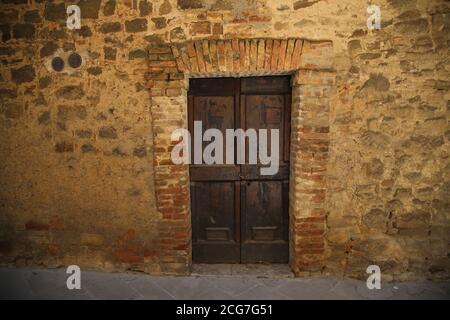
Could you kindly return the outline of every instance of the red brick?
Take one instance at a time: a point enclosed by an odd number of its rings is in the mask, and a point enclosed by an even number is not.
[[[212,69],[214,71],[218,71],[219,69],[218,57],[217,48],[217,44],[215,40],[211,40],[209,43],[209,49],[211,61]]]
[[[270,70],[271,62],[271,58],[273,47],[273,40],[269,39],[267,39],[266,42],[265,54],[264,69],[269,70]]]
[[[265,53],[265,40],[261,39],[260,38],[258,42],[257,55],[257,70],[262,70],[264,69]]]
[[[251,40],[250,43],[250,70],[254,71],[257,69],[258,57],[258,51],[257,53],[258,48],[258,44],[256,40]]]
[[[239,46],[239,42],[237,39],[233,39],[232,42],[233,60],[233,70],[236,72],[240,71],[240,55]]]
[[[203,40],[202,43],[203,60],[204,60],[206,72],[212,72],[213,70],[211,62],[210,52],[209,47],[209,41],[207,40]]]
[[[292,55],[294,51],[295,44],[295,40],[293,39],[289,39],[288,42],[286,51],[286,55],[284,68],[287,70],[292,69],[291,64],[292,59]]]
[[[253,15],[249,17],[249,21],[252,22],[270,22],[271,20],[271,16],[255,15]]]
[[[292,69],[296,69],[300,67],[301,62],[301,58],[303,45],[303,40],[299,40],[298,38],[295,43],[294,50],[292,55],[291,66]]]
[[[280,44],[279,54],[277,70],[282,70],[284,69],[286,53],[287,45],[287,40],[282,40]]]
[[[219,70],[222,71],[226,71],[226,66],[225,49],[225,45],[223,41],[221,40],[220,39],[217,43],[218,62]]]
[[[223,24],[221,23],[214,23],[212,27],[212,34],[215,35],[222,35],[223,33]]]
[[[206,67],[203,54],[203,49],[202,42],[198,41],[197,40],[194,44],[195,48],[198,65],[199,72],[205,73],[206,71]]]
[[[240,40],[239,43],[239,48],[240,66],[240,70],[244,71],[245,69],[246,71],[245,64],[245,42],[244,40]]]
[[[280,40],[274,40],[273,45],[271,57],[270,69],[272,70],[276,70],[277,69],[278,61],[280,46]]]
[[[190,28],[190,33],[193,35],[199,35],[197,34],[206,35],[211,34],[211,23],[208,21],[198,21],[200,22],[195,22],[191,23]]]
[[[49,230],[49,226],[48,224],[33,220],[29,220],[25,225],[26,229],[29,230],[41,231],[45,230]]]
[[[228,71],[233,71],[233,54],[232,45],[230,40],[226,40],[228,41],[225,41],[225,51],[226,69]]]
[[[166,68],[167,67],[177,67],[176,61],[150,61],[149,64],[150,67]]]

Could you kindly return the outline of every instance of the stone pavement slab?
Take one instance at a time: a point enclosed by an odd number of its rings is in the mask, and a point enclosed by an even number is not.
[[[261,269],[253,266],[237,267],[224,266],[216,275],[213,267],[199,268],[192,276],[178,277],[160,277],[141,274],[119,273],[112,273],[81,270],[81,290],[69,290],[66,286],[67,275],[64,269],[0,268],[0,299],[140,299],[163,300],[178,299],[211,300],[219,299],[228,300],[258,300],[341,299],[450,299],[450,281],[433,282],[429,281],[421,281],[394,283],[383,283],[380,290],[368,290],[364,281],[329,277],[315,278],[294,278],[288,269],[265,267]]]

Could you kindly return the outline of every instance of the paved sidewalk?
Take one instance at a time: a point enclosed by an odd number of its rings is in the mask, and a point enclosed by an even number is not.
[[[81,290],[68,290],[66,286],[67,275],[64,269],[26,269],[0,268],[0,299],[209,299],[253,300],[276,299],[431,299],[450,299],[450,281],[438,282],[423,281],[419,282],[389,283],[383,284],[381,290],[368,290],[364,281],[332,278],[293,278],[288,272],[270,273],[263,271],[255,272],[251,269],[244,267],[237,271],[231,267],[223,269],[222,274],[209,275],[208,269],[193,272],[191,277],[160,277],[136,274],[95,272],[96,271],[81,271]]]

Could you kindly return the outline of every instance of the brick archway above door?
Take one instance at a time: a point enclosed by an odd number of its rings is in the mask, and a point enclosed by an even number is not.
[[[159,256],[161,272],[168,274],[189,274],[192,259],[191,246],[191,227],[189,181],[189,165],[174,165],[171,160],[171,149],[179,142],[171,141],[171,133],[178,128],[187,128],[187,92],[190,78],[207,77],[235,77],[292,74],[291,170],[289,195],[290,245],[290,265],[297,275],[321,272],[324,268],[326,218],[327,170],[329,138],[329,97],[334,85],[335,73],[332,68],[333,50],[331,41],[312,41],[301,39],[248,39],[214,40],[208,39],[178,43],[160,43],[149,46],[149,64],[146,76],[150,92],[154,139],[154,162],[156,203],[159,216],[159,239],[155,245]]]

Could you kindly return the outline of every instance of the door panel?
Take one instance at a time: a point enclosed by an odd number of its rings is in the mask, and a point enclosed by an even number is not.
[[[193,113],[194,121],[202,121],[202,136],[207,129],[219,129],[223,137],[225,137],[226,129],[234,128],[235,124],[234,105],[234,96],[223,96],[225,97],[216,96],[212,97],[196,96],[194,99],[194,108]],[[205,141],[203,142],[202,151],[211,142]],[[224,142],[223,145],[223,155],[226,156],[226,147]],[[193,143],[193,149],[195,152],[195,143]],[[195,136],[193,136],[193,142],[195,141]]]
[[[279,152],[278,157],[282,163],[284,160],[284,142],[288,143],[290,141],[285,141],[284,136],[285,138],[284,132],[285,128],[284,124],[285,120],[285,111],[286,99],[284,95],[242,95],[241,103],[245,113],[242,117],[242,126],[246,129],[252,128],[253,129],[267,129],[267,149],[269,153],[271,149],[270,132],[271,129],[278,129],[280,138],[279,143]]]
[[[242,238],[241,249],[241,262],[245,263],[252,262],[261,262],[284,263],[288,261],[288,209],[286,199],[288,190],[286,182],[280,181],[249,181],[242,186],[241,199],[242,216],[241,229]]]
[[[283,124],[284,116],[284,105],[285,103],[283,95],[245,95],[245,104],[241,107],[245,107],[245,117],[243,125],[246,129],[267,129],[267,150],[271,151],[270,129],[278,129],[280,138],[279,151],[279,159],[283,160],[283,142],[284,128]]]
[[[234,214],[236,205],[237,205],[235,194],[239,194],[239,189],[234,182],[196,182],[191,184],[191,201],[193,216],[193,260],[197,262],[208,262],[213,261],[217,263],[238,263],[240,259],[239,229],[236,229],[237,222],[237,218]]]
[[[244,204],[247,215],[243,225],[244,235],[243,240],[248,241],[266,241],[287,240],[285,236],[283,216],[278,213],[283,212],[283,187],[281,181],[251,181],[246,184],[245,191],[246,200]]]
[[[196,79],[191,81],[188,98],[189,128],[193,140],[192,145],[195,149],[193,135],[194,121],[202,121],[204,131],[210,128],[218,128],[224,135],[224,160],[226,150],[225,129],[268,129],[268,153],[271,146],[270,129],[279,129],[279,171],[276,175],[266,176],[260,174],[261,164],[248,164],[248,153],[245,164],[221,165],[190,164],[192,224],[193,228],[193,261],[208,263],[246,263],[251,262],[288,263],[288,197],[290,114],[290,96],[289,77],[261,77],[237,79]],[[201,145],[204,149],[210,142],[205,142]]]

